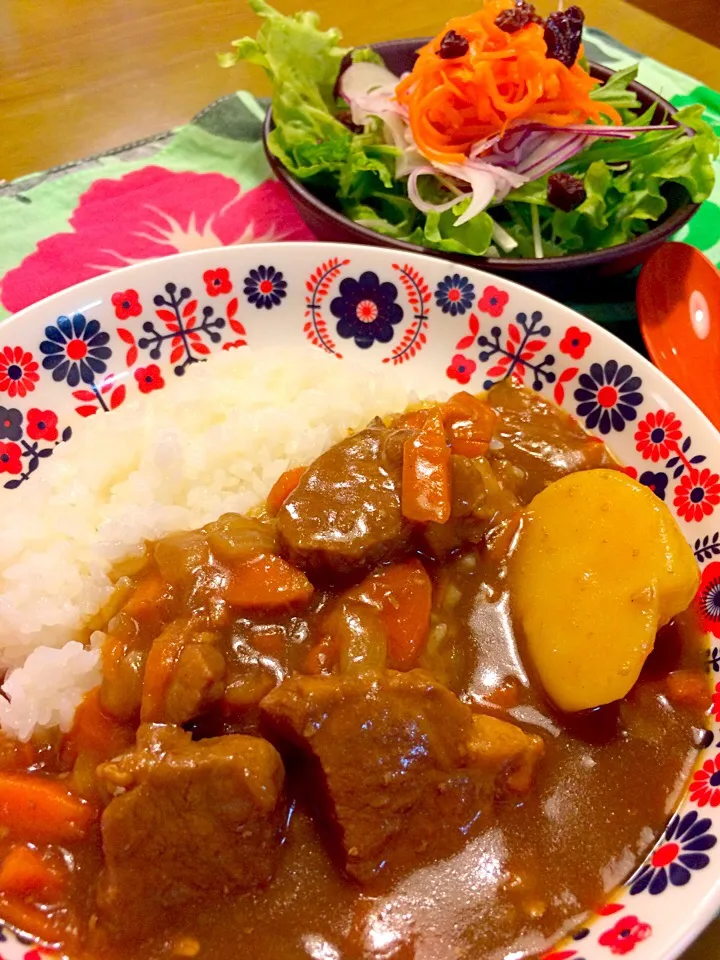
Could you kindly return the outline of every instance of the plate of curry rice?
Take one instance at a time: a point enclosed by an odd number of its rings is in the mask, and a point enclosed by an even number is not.
[[[542,295],[474,269],[368,246],[286,243],[207,250],[136,265],[86,282],[20,312],[1,327],[0,493],[3,503],[0,573],[0,912],[3,960],[61,955],[76,960],[268,957],[325,960],[601,960],[630,953],[642,960],[677,958],[720,908],[720,651],[720,439],[699,410],[651,364],[592,322]]]

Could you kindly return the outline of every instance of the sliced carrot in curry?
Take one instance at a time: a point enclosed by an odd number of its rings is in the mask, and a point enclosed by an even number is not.
[[[275,554],[265,554],[254,557],[231,568],[225,595],[226,602],[234,607],[245,609],[274,609],[307,603],[314,590],[312,585],[302,572]]]
[[[287,470],[281,475],[272,487],[267,497],[266,505],[268,513],[272,516],[276,516],[287,499],[296,488],[301,477],[306,471],[306,467],[302,466]]]
[[[166,694],[174,672],[176,663],[186,642],[186,637],[184,631],[166,629],[154,641],[147,656],[143,681],[140,716],[143,723],[162,722]]]
[[[58,870],[45,861],[39,852],[24,845],[17,845],[12,847],[5,857],[0,868],[0,892],[11,897],[30,898],[37,895],[52,896],[58,893],[64,885],[63,878]]]
[[[117,755],[133,744],[135,739],[133,728],[129,725],[121,723],[103,711],[100,699],[100,688],[96,687],[85,696],[76,710],[71,729],[64,740],[62,752],[63,760],[71,764],[80,753],[91,754],[99,762]]]
[[[10,830],[11,835],[36,842],[62,842],[82,839],[98,816],[95,808],[69,792],[61,781],[33,774],[14,774],[2,773],[0,777],[0,822]]]
[[[402,494],[402,513],[407,519],[418,522],[446,523],[451,514],[451,485],[450,452],[439,409],[429,410],[425,423],[415,438],[405,441],[403,449]]]
[[[69,930],[67,921],[59,918],[50,917],[38,908],[15,898],[0,896],[0,915],[4,921],[20,931],[48,944],[63,944],[66,948],[75,941],[75,937]]]
[[[123,608],[123,612],[134,617],[141,616],[149,610],[153,609],[164,593],[166,585],[158,571],[152,571],[141,578],[130,597]]]
[[[329,635],[324,637],[308,651],[303,661],[302,672],[308,674],[315,675],[330,671],[338,663],[340,652],[339,645],[335,637]]]
[[[381,621],[387,635],[389,665],[394,669],[408,670],[415,666],[428,638],[432,600],[432,581],[418,558],[386,567],[366,578],[355,591],[361,599],[365,597],[378,608]]]
[[[486,453],[493,435],[497,414],[488,404],[481,401],[468,392],[463,391],[453,395],[443,408],[443,421],[453,454],[474,458],[482,456]]]

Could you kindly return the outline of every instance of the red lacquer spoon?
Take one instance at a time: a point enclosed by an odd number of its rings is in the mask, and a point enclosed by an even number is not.
[[[720,272],[701,252],[687,244],[673,242],[662,245],[650,258],[641,271],[636,293],[639,325],[645,343],[653,362],[677,384],[704,412],[720,430]]]

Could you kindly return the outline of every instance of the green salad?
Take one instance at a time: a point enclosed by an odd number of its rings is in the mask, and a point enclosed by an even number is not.
[[[223,67],[245,60],[264,68],[273,83],[271,150],[288,171],[321,198],[355,222],[387,236],[426,247],[466,255],[552,257],[613,247],[649,230],[667,212],[670,193],[684,189],[694,203],[705,200],[713,188],[718,139],[698,104],[687,106],[657,125],[654,106],[645,111],[629,86],[637,75],[637,67],[616,71],[604,85],[590,76],[582,45],[583,12],[576,6],[541,19],[527,0],[488,0],[476,14],[451,20],[420,52],[411,73],[396,77],[372,48],[344,49],[338,30],[320,31],[314,12],[285,16],[260,0],[249,0],[263,21],[256,37],[236,40],[231,53],[219,55]]]

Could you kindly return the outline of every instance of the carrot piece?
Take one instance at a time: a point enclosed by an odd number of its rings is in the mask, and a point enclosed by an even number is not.
[[[97,809],[70,793],[60,781],[32,774],[12,774],[2,773],[0,777],[0,823],[8,827],[12,835],[38,842],[57,842],[78,840],[84,837],[97,816]]]
[[[314,675],[329,671],[338,663],[340,651],[337,639],[333,636],[325,636],[307,652],[301,669],[303,673]]]
[[[7,897],[0,897],[0,915],[5,922],[20,931],[48,944],[68,944],[74,942],[75,938],[68,930],[66,924],[49,916],[39,909],[22,901]]]
[[[183,630],[178,630],[171,627],[162,632],[154,641],[147,656],[143,681],[140,717],[142,723],[161,722],[163,715],[166,695],[178,659],[186,642],[186,636]]]
[[[31,742],[23,743],[5,734],[0,731],[0,771],[25,771],[37,761],[37,750]]]
[[[123,608],[123,612],[133,617],[141,616],[145,613],[154,609],[166,588],[165,583],[158,571],[153,571],[141,578],[130,597]]]
[[[389,666],[399,670],[409,670],[414,666],[427,641],[429,632],[432,601],[432,583],[422,563],[417,559],[385,567],[365,579],[357,589],[361,598],[366,597],[379,608],[380,620],[386,632]]]
[[[63,888],[63,880],[59,872],[46,862],[38,852],[23,845],[17,845],[12,847],[4,859],[0,868],[0,892],[12,897],[30,898],[36,895],[53,896]]]
[[[287,470],[279,477],[272,487],[267,497],[266,504],[268,513],[272,516],[276,516],[280,510],[285,501],[296,488],[300,479],[305,472],[307,468],[303,466]]]
[[[392,422],[392,426],[398,428],[405,428],[419,430],[425,425],[430,410],[427,408],[420,408],[420,409],[409,411],[394,418]]]
[[[492,437],[497,416],[493,409],[470,394],[463,391],[453,396],[444,407],[443,420],[451,446],[452,453],[472,458],[483,456],[487,451]]]
[[[679,670],[669,673],[665,681],[668,699],[673,703],[681,706],[692,707],[704,710],[710,706],[711,692],[706,675],[698,670]]]
[[[275,609],[307,603],[314,589],[304,574],[281,558],[273,554],[264,554],[252,558],[231,568],[225,595],[226,602],[232,606],[244,609]]]
[[[72,726],[63,743],[62,754],[64,762],[72,763],[81,752],[92,755],[98,763],[105,759],[109,759],[125,750],[134,742],[134,731],[131,726],[121,723],[104,712],[101,705],[100,688],[96,687],[85,696],[76,710]]]
[[[451,485],[450,452],[439,411],[435,409],[429,413],[425,424],[415,438],[405,441],[403,449],[402,490],[401,512],[407,519],[419,522],[429,522],[446,523],[451,514]]]

